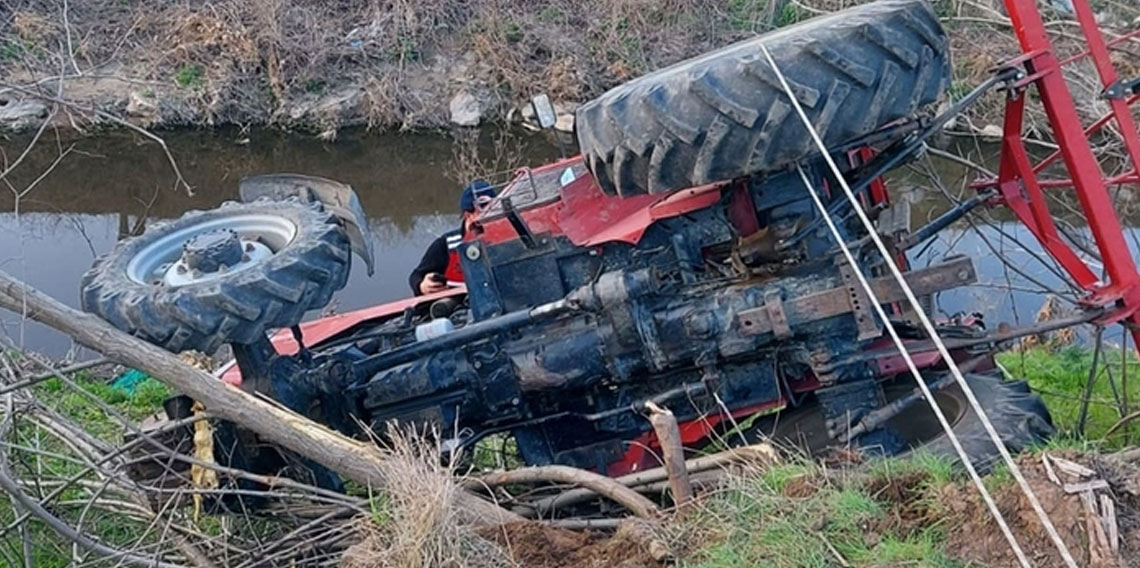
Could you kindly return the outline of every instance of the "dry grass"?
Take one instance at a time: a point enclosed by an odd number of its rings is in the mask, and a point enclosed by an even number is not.
[[[552,0],[395,0],[383,3],[349,0],[298,3],[281,0],[219,1],[99,0],[72,4],[65,27],[61,4],[50,0],[15,0],[0,4],[0,78],[57,76],[62,58],[84,74],[108,73],[153,84],[168,122],[306,125],[332,136],[342,124],[363,124],[375,128],[442,126],[448,121],[447,102],[460,90],[475,85],[505,103],[490,110],[493,117],[542,90],[557,100],[582,101],[643,73],[748,36],[863,2],[858,0],[588,0],[571,4]],[[989,74],[994,65],[1018,53],[1008,20],[997,0],[938,0],[934,4],[950,33],[956,71],[952,95],[959,97]],[[1085,65],[1067,71],[1086,121],[1106,110],[1093,72]],[[1140,8],[1115,0],[1096,3],[1109,38],[1131,28]],[[1068,54],[1080,47],[1071,18],[1043,9],[1059,53]],[[963,123],[978,129],[1001,122],[1002,97],[993,95],[971,110]],[[1125,76],[1140,74],[1140,43],[1131,42],[1117,56]],[[1043,123],[1034,104],[1031,124]],[[106,105],[122,105],[124,94]],[[71,53],[62,47],[71,38]]]
[[[465,185],[474,180],[481,179],[496,185],[502,184],[513,178],[514,168],[523,162],[524,149],[519,138],[510,129],[502,128],[489,133],[483,130],[459,129],[453,131],[452,155],[445,168],[445,175],[459,185]]]
[[[472,532],[469,525],[460,522],[461,512],[454,506],[454,497],[460,490],[454,479],[454,471],[442,465],[437,444],[411,432],[390,428],[386,443],[392,473],[386,492],[373,498],[373,516],[360,521],[359,530],[364,539],[345,553],[341,564],[346,568],[417,568],[423,566],[489,568],[512,567],[514,563],[502,548]]]

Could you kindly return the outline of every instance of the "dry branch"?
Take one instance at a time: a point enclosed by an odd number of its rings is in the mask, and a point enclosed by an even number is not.
[[[549,482],[578,485],[587,488],[595,494],[604,496],[622,505],[639,517],[647,519],[656,518],[660,511],[650,500],[611,478],[592,472],[567,466],[553,465],[519,469],[511,471],[492,473],[468,482],[468,486],[477,486],[481,484],[490,487],[495,487],[512,484]]]
[[[64,107],[91,114],[135,132],[159,145],[163,152],[176,177],[175,187],[183,187],[189,196],[194,196],[193,189],[184,178],[177,162],[163,138],[116,115],[91,106],[63,99],[59,89],[54,97],[43,92],[10,83],[0,82],[0,88],[11,90],[27,96],[37,98]],[[59,79],[60,90],[62,89],[63,77]],[[45,125],[51,122],[50,119],[44,122]]]
[[[38,291],[0,270],[0,306],[16,312],[26,311],[28,317],[62,332],[81,344],[102,353],[109,359],[142,371],[200,402],[213,414],[247,428],[265,439],[313,460],[354,481],[376,488],[385,488],[390,471],[387,457],[375,446],[350,439],[295,413],[288,411],[215,379],[210,375],[187,365],[162,349],[122,332],[95,316],[77,311]],[[457,492],[455,506],[463,513],[465,522],[484,524],[517,521],[522,518],[468,493]]]
[[[692,459],[685,461],[685,469],[691,474],[727,467],[732,464],[746,462],[769,463],[776,461],[777,455],[774,449],[768,444],[759,444],[724,451],[707,456]],[[554,509],[568,506],[587,501],[598,495],[588,488],[578,488],[538,500],[531,504],[540,516]],[[663,466],[615,478],[616,482],[628,487],[637,487],[649,485],[667,480],[667,473]]]

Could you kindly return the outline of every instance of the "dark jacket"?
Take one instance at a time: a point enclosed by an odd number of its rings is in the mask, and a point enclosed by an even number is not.
[[[432,242],[425,252],[420,262],[411,273],[409,277],[409,283],[415,296],[421,295],[419,285],[427,274],[434,273],[442,274],[446,271],[450,257],[446,235],[441,235]]]
[[[409,277],[409,283],[415,295],[421,295],[419,285],[428,273],[437,273],[443,275],[449,285],[454,286],[461,285],[464,281],[462,267],[458,257],[458,251],[463,241],[464,229],[462,228],[445,233],[433,241],[426,251],[419,264],[412,272]]]

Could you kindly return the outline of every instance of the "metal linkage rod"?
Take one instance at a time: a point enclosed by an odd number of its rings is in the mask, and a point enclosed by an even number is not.
[[[907,284],[900,270],[832,158],[776,63],[767,49],[760,46],[792,105],[835,176],[856,214],[883,257],[884,261],[903,291],[952,374],[1038,516],[1069,568],[1078,568],[1075,560],[996,431],[917,298]],[[872,300],[875,309],[919,386],[982,496],[1022,566],[1031,566],[963,448],[930,392],[904,344],[882,307],[872,294],[870,286],[810,181],[800,168],[801,178],[828,225],[861,284]]]

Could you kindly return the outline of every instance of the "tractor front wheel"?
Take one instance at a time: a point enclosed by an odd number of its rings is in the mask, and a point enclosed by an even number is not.
[[[249,344],[264,337],[268,330],[296,325],[308,310],[323,308],[346,283],[351,263],[349,239],[336,218],[316,204],[305,204],[295,200],[281,201],[261,200],[251,203],[226,203],[214,210],[189,212],[176,220],[151,224],[142,235],[125,239],[98,260],[82,279],[81,308],[106,320],[119,329],[176,353],[193,349],[210,355],[223,343]]]

